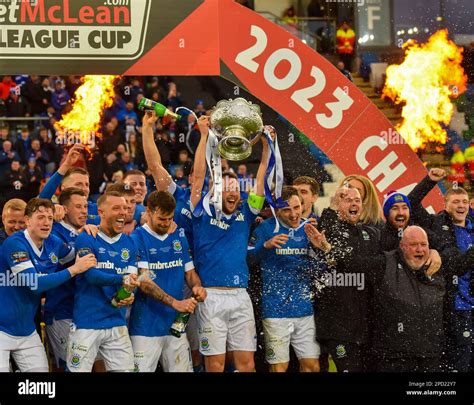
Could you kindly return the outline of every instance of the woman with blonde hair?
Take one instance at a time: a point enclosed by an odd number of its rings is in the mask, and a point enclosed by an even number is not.
[[[353,174],[347,176],[341,181],[340,186],[346,186],[350,188],[355,188],[359,191],[362,201],[363,210],[361,216],[361,222],[367,225],[378,226],[383,224],[383,211],[377,196],[377,193],[373,184],[372,181],[365,177],[360,175]]]

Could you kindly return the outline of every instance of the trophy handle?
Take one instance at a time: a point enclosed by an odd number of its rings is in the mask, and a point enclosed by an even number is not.
[[[260,133],[259,131],[251,141],[250,139],[250,145],[253,146],[259,141],[263,133],[261,130]]]

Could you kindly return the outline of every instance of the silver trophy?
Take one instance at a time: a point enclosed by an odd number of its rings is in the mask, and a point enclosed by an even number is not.
[[[262,114],[259,106],[239,97],[240,98],[219,101],[214,108],[210,115],[210,126],[219,139],[218,148],[220,155],[225,159],[233,161],[243,160],[251,155],[253,145],[259,140],[263,130]]]

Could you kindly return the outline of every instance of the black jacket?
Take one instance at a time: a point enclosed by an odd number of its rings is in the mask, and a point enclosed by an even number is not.
[[[445,289],[445,281],[440,271],[428,279],[423,270],[412,270],[406,263],[400,250],[394,250],[375,257],[354,256],[344,259],[351,262],[350,269],[365,269],[368,282],[373,285],[374,297],[374,310],[373,335],[372,346],[378,354],[382,354],[386,357],[436,357],[440,355],[443,341],[443,301]]]
[[[436,235],[437,250],[439,251],[442,261],[442,269],[445,276],[462,275],[467,271],[474,267],[474,249],[472,246],[467,252],[463,253],[458,249],[454,226],[451,216],[444,210],[437,214],[431,214],[422,207],[421,202],[437,183],[433,181],[427,175],[413,190],[408,196],[412,206],[411,217],[414,223]]]
[[[333,210],[325,210],[320,219],[318,228],[326,231],[326,238],[334,248],[325,258],[330,265],[326,277],[333,281],[323,289],[317,301],[316,330],[318,340],[332,339],[344,342],[350,342],[364,345],[368,341],[369,323],[369,306],[371,291],[364,284],[363,288],[357,285],[334,285],[337,279],[354,280],[360,280],[363,270],[350,268],[342,258],[353,251],[367,257],[376,255],[379,250],[379,243],[380,231],[376,228],[361,224],[353,225],[338,220],[337,215]]]

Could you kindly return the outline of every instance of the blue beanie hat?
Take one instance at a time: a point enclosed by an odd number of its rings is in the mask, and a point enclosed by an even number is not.
[[[388,193],[386,197],[383,204],[383,209],[384,215],[387,219],[389,212],[392,206],[397,203],[406,203],[411,212],[411,205],[409,200],[407,196],[401,193],[394,191]]]

